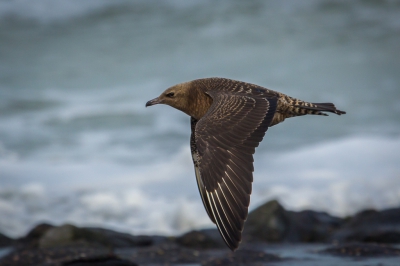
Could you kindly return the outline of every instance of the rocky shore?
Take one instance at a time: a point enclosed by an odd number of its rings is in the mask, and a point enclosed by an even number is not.
[[[239,249],[233,253],[226,247],[216,229],[208,229],[190,232],[176,237],[132,235],[101,228],[78,227],[70,224],[55,226],[48,224],[40,224],[35,227],[24,237],[17,239],[12,239],[0,233],[0,265],[44,265],[48,266],[63,265],[75,266],[81,265],[211,265],[307,265],[308,260],[320,263],[314,265],[334,265],[345,259],[348,265],[352,265],[352,258],[377,262],[381,265],[400,265],[400,207],[381,211],[366,210],[346,218],[335,217],[325,213],[308,210],[299,212],[285,210],[277,201],[270,201],[250,213],[243,234],[243,241]]]

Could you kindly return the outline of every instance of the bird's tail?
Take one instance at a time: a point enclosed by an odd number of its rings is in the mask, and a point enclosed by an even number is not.
[[[327,116],[327,114],[323,112],[329,112],[334,113],[338,115],[346,114],[346,112],[336,109],[335,105],[332,103],[310,103],[302,101],[296,101],[293,105],[293,110],[296,115],[305,115],[309,114],[314,115],[323,115]]]
[[[274,116],[269,126],[271,127],[277,124],[283,122],[287,118],[306,115],[320,115],[327,116],[326,112],[330,112],[339,115],[345,114],[346,112],[337,109],[333,103],[313,103],[307,102],[300,100],[284,95],[282,95],[278,104],[278,108],[274,115]]]

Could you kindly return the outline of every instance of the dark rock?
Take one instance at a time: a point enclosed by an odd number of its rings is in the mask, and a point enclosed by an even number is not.
[[[223,248],[226,246],[222,238],[217,229],[204,229],[206,230],[195,231],[191,231],[177,238],[176,237],[176,242],[182,246],[192,248],[206,249],[209,248]]]
[[[4,247],[8,247],[13,245],[15,241],[15,240],[4,235],[0,233],[0,248]]]
[[[28,233],[25,238],[32,239],[39,239],[45,233],[50,229],[55,227],[54,226],[46,223],[43,223],[36,226],[30,231]]]
[[[217,265],[222,266],[227,265],[231,266],[238,265],[246,265],[250,266],[263,265],[268,262],[277,262],[282,260],[280,257],[275,255],[266,253],[262,251],[241,249],[234,252],[230,252],[221,257],[213,258],[206,261],[201,264],[204,266],[212,266]]]
[[[283,260],[275,255],[268,254],[258,249],[258,246],[254,246],[247,245],[245,249],[240,249],[234,252],[230,251],[227,247],[220,249],[192,249],[180,246],[175,242],[167,242],[162,244],[134,250],[130,249],[124,250],[123,251],[119,250],[117,254],[121,257],[137,263],[140,265],[178,265],[182,264],[209,265],[263,265],[267,262],[275,262]]]
[[[380,245],[376,244],[358,243],[354,243],[350,244],[343,244],[333,247],[322,250],[320,253],[325,253],[337,256],[365,257],[372,257],[393,256],[400,256],[400,249],[395,248],[385,245],[380,244]]]
[[[139,249],[133,254],[129,256],[129,260],[134,261],[140,265],[145,264],[160,264],[164,265],[175,264],[181,264],[200,263],[202,259],[202,252],[195,250],[181,247],[175,243],[171,242],[169,243],[165,243],[158,245],[143,248]]]
[[[347,242],[351,241],[362,242],[389,243],[400,243],[400,208],[394,208],[381,211],[369,210],[363,211],[350,218],[344,226],[335,232],[331,237],[332,241],[343,242]]]
[[[103,234],[92,231],[84,228],[79,228],[72,225],[67,224],[58,227],[54,227],[46,231],[40,239],[39,242],[39,247],[42,248],[56,247],[71,246],[99,246],[110,247],[111,245]]]
[[[274,200],[268,202],[257,208],[253,211],[249,213],[245,226],[243,234],[245,239],[258,240],[264,241],[275,242],[283,241],[285,238],[289,229],[290,223],[288,215],[285,209],[280,205],[278,201]]]
[[[18,250],[10,253],[0,260],[0,265],[4,266],[37,265],[55,266],[56,265],[64,265],[64,263],[82,260],[99,260],[116,259],[117,257],[111,253],[109,249],[101,248],[75,247],[63,247],[61,248],[54,248],[34,249]]]
[[[96,266],[138,266],[138,265],[132,262],[115,257],[111,256],[107,257],[109,258],[84,258],[68,262],[63,263],[62,266],[91,266],[89,265]]]
[[[333,232],[339,228],[343,223],[343,219],[336,217],[334,217],[324,212],[320,212],[308,210],[298,212],[288,211],[288,214],[290,218],[290,228],[286,240],[294,242],[323,242],[327,241]]]
[[[129,234],[117,232],[112,230],[97,228],[82,228],[67,224],[65,225],[55,227],[47,224],[42,224],[37,226],[29,232],[27,236],[18,240],[17,248],[19,249],[56,247],[73,246],[85,246],[114,248],[137,247],[143,247],[166,241],[167,237],[157,236],[133,236]]]
[[[39,245],[39,241],[42,236],[50,229],[54,227],[53,225],[43,223],[36,226],[30,231],[28,233],[26,236],[17,240],[17,247],[20,248],[37,248]]]
[[[99,228],[83,228],[89,230],[95,233],[103,235],[107,240],[108,244],[114,248],[138,247],[144,247],[152,245],[161,243],[167,241],[167,237],[159,236],[150,236],[142,235],[134,236],[126,233],[122,233],[107,229]]]
[[[244,231],[243,233],[245,241],[290,242],[322,242],[328,240],[333,231],[340,227],[343,220],[339,218],[331,216],[324,212],[308,211],[295,212],[293,211],[287,211],[280,205],[278,201],[273,200],[259,207],[250,213],[246,222]]]

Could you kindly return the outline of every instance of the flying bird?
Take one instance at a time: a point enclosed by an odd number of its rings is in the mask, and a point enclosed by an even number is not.
[[[346,113],[339,110],[331,103],[311,103],[296,99],[279,92],[267,89],[254,84],[222,78],[203,78],[175,85],[167,89],[158,97],[146,103],[146,107],[158,104],[165,104],[175,108],[185,113],[191,117],[191,130],[190,147],[199,191],[208,216],[218,229],[227,246],[232,250],[237,249],[240,243],[245,221],[247,217],[253,178],[253,156],[255,149],[262,140],[268,128],[282,122],[287,118],[306,115],[322,115],[327,116],[326,111],[340,115]]]

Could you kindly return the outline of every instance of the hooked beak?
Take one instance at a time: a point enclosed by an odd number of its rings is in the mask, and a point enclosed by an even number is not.
[[[156,98],[151,100],[146,103],[146,107],[148,107],[153,105],[160,104],[161,102],[158,97]]]

